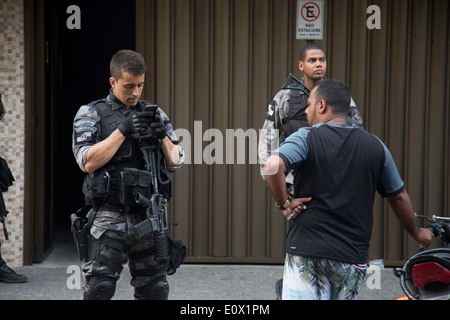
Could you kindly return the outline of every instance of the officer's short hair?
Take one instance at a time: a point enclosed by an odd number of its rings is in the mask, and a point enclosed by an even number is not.
[[[134,76],[139,76],[145,74],[146,70],[146,66],[145,61],[141,54],[131,50],[121,50],[113,55],[110,65],[110,69],[111,77],[113,77],[117,80],[121,78],[123,72],[128,72]]]
[[[323,49],[317,45],[315,44],[308,44],[302,48],[300,52],[300,61],[304,62],[306,58],[307,52],[307,51],[312,50],[319,50],[323,51]]]
[[[318,82],[315,87],[317,88],[316,95],[316,101],[324,100],[336,113],[343,113],[348,114],[350,106],[351,100],[351,93],[347,85],[339,80],[325,79]]]

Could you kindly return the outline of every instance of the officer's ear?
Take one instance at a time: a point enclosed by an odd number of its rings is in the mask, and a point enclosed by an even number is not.
[[[114,77],[110,77],[109,82],[112,88],[115,89],[115,88],[117,84],[117,82],[115,78]]]
[[[303,72],[304,72],[304,62],[300,60],[299,62],[298,60],[298,66],[300,71]]]

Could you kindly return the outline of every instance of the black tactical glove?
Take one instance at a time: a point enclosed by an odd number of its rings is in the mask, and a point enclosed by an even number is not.
[[[123,121],[118,125],[118,128],[122,134],[126,137],[136,133],[141,133],[147,130],[154,116],[153,112],[141,112],[139,113],[131,114]]]
[[[155,113],[154,122],[152,122],[150,126],[151,126],[152,132],[154,136],[161,140],[163,140],[167,135],[165,124],[163,123],[161,115],[159,111],[158,111]]]

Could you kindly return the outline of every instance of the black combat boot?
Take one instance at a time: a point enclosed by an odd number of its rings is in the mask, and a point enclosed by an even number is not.
[[[23,283],[27,282],[27,277],[23,275],[17,274],[15,271],[8,267],[4,261],[0,261],[0,282],[11,283]]]

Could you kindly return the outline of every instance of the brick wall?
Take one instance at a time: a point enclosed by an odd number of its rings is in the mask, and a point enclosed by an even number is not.
[[[24,203],[25,125],[25,80],[24,63],[25,59],[24,50],[24,27],[23,0],[0,0],[0,91],[7,113],[0,123],[0,156],[7,160],[15,180],[14,184],[4,195],[7,210],[10,212],[6,220],[10,241],[5,240],[2,227],[0,231],[1,254],[4,260],[11,266],[23,266]]]

